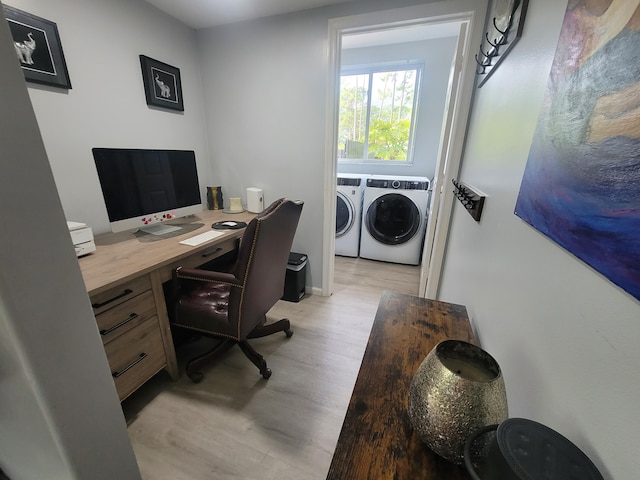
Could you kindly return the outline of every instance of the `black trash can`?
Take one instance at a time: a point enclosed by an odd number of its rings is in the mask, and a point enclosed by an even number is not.
[[[497,425],[491,425],[481,428],[469,438],[464,449],[464,462],[471,479],[478,480],[563,480],[569,479],[592,480],[605,480],[593,463],[576,445],[556,431],[535,421],[522,418],[510,418]],[[477,438],[495,430],[496,432],[491,440],[484,462],[480,462],[483,472],[482,477],[476,473],[471,451],[472,444]]]
[[[304,297],[305,293],[306,274],[307,256],[304,254],[290,252],[285,279],[284,293],[282,297],[282,300],[293,302],[298,302]]]

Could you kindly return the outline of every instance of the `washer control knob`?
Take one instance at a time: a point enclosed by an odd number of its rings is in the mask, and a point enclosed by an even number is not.
[[[398,180],[393,180],[391,185],[394,189],[398,189],[400,186],[400,181]]]

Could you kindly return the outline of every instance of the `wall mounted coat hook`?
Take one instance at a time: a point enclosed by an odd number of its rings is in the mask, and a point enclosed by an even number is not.
[[[498,48],[506,43],[505,39],[504,41],[504,36],[499,37],[501,38],[495,38],[493,42],[490,40],[488,32],[485,32],[485,37],[488,44],[496,50],[496,54],[497,54]]]
[[[479,48],[481,55],[485,57],[488,61],[489,62],[485,64],[490,66],[491,62],[491,58],[495,56],[497,52],[495,48],[489,49],[488,53],[484,53],[482,46]]]
[[[504,60],[522,34],[526,12],[529,0],[503,0],[491,2],[485,32],[479,50],[477,62],[480,66],[476,68],[476,74],[480,76],[477,87],[481,87]],[[490,62],[485,62],[483,56],[489,58]]]
[[[453,193],[469,213],[476,221],[480,221],[481,216],[484,203],[485,197],[467,185],[452,179],[454,187]]]
[[[485,71],[488,66],[491,65],[491,60],[487,60],[486,56],[482,61],[478,60],[478,55],[476,52],[475,56],[476,62],[478,65],[478,67],[476,67],[476,73],[480,75],[481,75],[486,72]]]
[[[484,63],[478,60],[478,56],[479,55],[475,54],[475,60],[478,66],[476,69],[476,74],[485,74],[486,67],[489,66],[486,64],[482,64]]]
[[[509,31],[511,27],[512,23],[512,16],[510,16],[507,26],[504,30],[504,31],[499,28],[497,24],[497,19],[495,16],[493,19],[493,25],[496,31],[500,33],[501,35],[502,43],[506,43],[506,35]]]

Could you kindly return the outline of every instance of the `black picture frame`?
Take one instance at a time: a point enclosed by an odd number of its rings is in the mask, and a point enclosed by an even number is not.
[[[148,105],[180,111],[184,111],[184,107],[180,74],[180,70],[177,68],[144,55],[140,55],[140,59],[146,99]]]
[[[487,28],[479,51],[475,57],[477,65],[475,73],[479,76],[478,89],[487,81],[522,35],[526,13],[528,5],[528,0],[492,0],[488,16]]]
[[[66,89],[71,89],[71,84],[59,34],[56,23],[9,6],[3,4],[3,9],[16,50],[16,54],[23,70],[26,81]]]

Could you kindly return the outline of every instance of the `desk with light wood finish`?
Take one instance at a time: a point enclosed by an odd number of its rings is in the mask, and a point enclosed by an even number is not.
[[[249,221],[254,215],[249,213],[229,214],[217,211],[204,211],[198,216],[171,222],[184,225],[184,233],[179,232],[168,238],[128,232],[100,235],[95,238],[96,249],[94,253],[78,259],[88,294],[89,294],[119,397],[123,400],[158,372],[164,368],[174,380],[179,375],[162,285],[171,279],[172,271],[178,266],[197,267],[235,249],[244,230],[221,230],[223,235],[203,244],[194,247],[180,244],[179,241],[210,230],[212,223],[223,220]]]
[[[413,430],[407,412],[409,387],[414,374],[426,355],[442,340],[453,339],[475,342],[464,306],[429,300],[409,295],[385,291],[382,295],[368,342],[327,478],[331,480],[409,479],[460,480],[470,478],[465,470],[439,457],[427,447]]]

